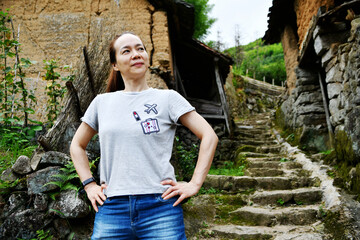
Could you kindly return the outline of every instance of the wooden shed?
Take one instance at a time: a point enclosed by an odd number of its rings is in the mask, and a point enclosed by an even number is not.
[[[167,82],[168,87],[174,89],[184,96],[196,109],[203,117],[211,121],[218,122],[225,122],[228,132],[231,133],[231,127],[228,108],[224,88],[225,82],[230,70],[230,66],[233,61],[230,57],[214,50],[197,40],[192,38],[194,30],[194,10],[193,6],[183,1],[175,0],[170,1],[164,0],[149,0],[150,3],[159,9],[164,9],[167,13],[169,37],[171,48],[171,65],[174,78],[171,82]]]

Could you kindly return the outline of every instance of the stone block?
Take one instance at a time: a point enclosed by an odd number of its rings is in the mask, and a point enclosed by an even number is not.
[[[62,218],[81,218],[87,216],[90,212],[89,206],[86,201],[84,201],[79,195],[78,197],[78,192],[73,190],[69,190],[67,191],[63,191],[61,192],[59,197],[54,203],[51,207],[53,209],[58,211],[62,213],[58,215]],[[111,199],[106,200],[111,202]]]
[[[30,159],[26,156],[22,155],[16,161],[12,167],[12,170],[16,173],[22,175],[24,175],[30,173],[32,170],[30,163]]]
[[[324,106],[320,103],[314,103],[316,104],[302,105],[297,107],[296,114],[301,115],[312,113],[325,113]]]
[[[343,87],[341,83],[331,83],[327,85],[327,91],[329,100],[330,99],[332,99],[338,96],[343,89]]]
[[[45,153],[41,152],[36,151],[33,155],[30,161],[30,165],[33,171],[36,171],[40,162],[41,159],[44,154]]]
[[[342,55],[341,53],[340,62],[340,70],[343,71],[345,70],[348,62],[348,53],[343,53]]]
[[[29,195],[42,193],[57,189],[55,188],[59,188],[56,185],[52,184],[44,185],[46,184],[53,181],[59,181],[59,177],[53,176],[56,175],[61,174],[61,172],[60,167],[56,166],[58,167],[50,167],[40,170],[29,175],[28,175],[27,179],[27,183],[28,191]]]
[[[335,99],[331,99],[329,102],[329,111],[331,115],[335,114],[335,111],[336,113],[339,109],[339,99],[337,98],[333,98]]]
[[[15,173],[13,172],[11,168],[7,168],[9,169],[4,170],[1,175],[1,178],[0,179],[3,181],[14,181],[20,177]]]
[[[329,50],[323,55],[321,59],[322,67],[324,67],[331,61],[334,56],[334,55],[331,49]]]
[[[340,69],[339,65],[335,65],[334,67],[329,70],[326,74],[326,78],[325,79],[326,83],[341,82],[343,82],[343,74],[340,70]]]
[[[301,93],[297,99],[296,100],[294,104],[296,105],[294,106],[305,104],[310,104],[318,102],[322,102],[322,96],[320,92],[321,91],[316,91],[318,92],[305,92]]]
[[[342,43],[346,41],[349,36],[349,32],[345,31],[341,31],[339,32],[320,35],[317,35],[314,39],[314,47],[315,51],[318,56],[323,56],[327,50],[329,50],[332,44],[335,43]]]
[[[346,113],[345,109],[340,109],[342,110],[339,110],[331,114],[330,119],[330,121],[332,126],[337,126],[344,123],[345,118],[346,114]]]
[[[43,166],[64,166],[71,161],[71,159],[68,155],[61,152],[51,151],[49,151],[42,155],[40,162],[40,165]]]
[[[360,157],[360,117],[359,119],[360,113],[360,106],[356,106],[358,107],[354,107],[350,113],[346,116],[344,126],[345,124],[345,129],[347,133],[351,138],[353,142],[353,148],[355,153],[357,157]]]
[[[310,114],[306,115],[300,115],[296,118],[295,119],[295,127],[309,126],[316,126],[321,125],[325,126],[326,124],[326,118],[325,114]]]
[[[40,193],[35,195],[34,204],[34,209],[39,211],[43,211],[47,210],[48,202],[48,198],[49,198],[47,194]]]

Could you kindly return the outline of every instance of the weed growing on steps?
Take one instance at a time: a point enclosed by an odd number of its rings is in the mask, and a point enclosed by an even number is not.
[[[277,200],[277,203],[281,206],[283,206],[285,202],[282,198],[281,198]]]

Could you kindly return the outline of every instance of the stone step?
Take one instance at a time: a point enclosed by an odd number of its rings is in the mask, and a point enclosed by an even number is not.
[[[260,135],[270,135],[271,137],[272,133],[270,129],[252,128],[240,128],[242,129],[237,129],[237,132],[241,134],[242,133],[253,134],[253,136]]]
[[[250,154],[248,154],[246,159],[248,162],[265,161],[279,161],[285,157],[278,155],[273,156],[269,156],[262,154],[261,153],[261,157],[257,157]]]
[[[317,221],[317,217],[319,209],[319,206],[315,205],[310,205],[306,206],[284,207],[273,209],[264,208],[248,206],[243,207],[229,213],[237,220],[241,222],[246,225],[257,226],[265,226],[286,225],[308,225],[313,223]]]
[[[205,181],[203,186],[207,189],[212,188],[227,191],[234,192],[238,192],[245,191],[250,189],[259,190],[288,190],[297,188],[312,187],[317,183],[316,179],[305,177],[260,177],[238,176],[210,175],[208,175]]]
[[[283,156],[279,155],[280,154],[266,153],[249,152],[242,152],[238,153],[241,154],[245,155],[248,159],[248,157],[255,158],[273,158],[275,157],[280,160]]]
[[[300,163],[294,162],[288,161],[290,162],[271,161],[265,161],[257,160],[255,161],[247,159],[248,162],[247,167],[248,168],[266,168],[285,169],[298,169],[302,168],[302,165]]]
[[[260,140],[258,139],[242,137],[238,137],[240,138],[237,138],[237,142],[244,145],[254,145],[256,146],[268,144],[273,144],[277,143],[275,139],[270,138],[260,139]]]
[[[247,226],[225,225],[218,225],[210,228],[208,231],[214,233],[214,235],[222,238],[231,239],[254,240],[267,240],[271,239],[278,240],[322,240],[323,238],[321,234],[314,232],[311,226],[283,226],[281,225],[272,227],[258,226]],[[289,238],[282,238],[285,236],[289,236]]]
[[[275,139],[273,135],[269,132],[267,132],[259,131],[254,133],[254,132],[241,131],[237,131],[236,134],[238,136],[252,138],[259,140],[268,138],[273,139]]]
[[[245,174],[246,176],[259,177],[273,177],[280,176],[284,175],[284,171],[280,169],[272,168],[250,168],[245,170]]]
[[[322,198],[322,191],[318,188],[312,187],[310,188],[300,188],[292,190],[285,190],[267,191],[257,192],[252,195],[250,199],[254,204],[264,205],[268,204],[273,205],[279,205],[280,201],[282,205],[293,204],[313,204],[321,202]]]

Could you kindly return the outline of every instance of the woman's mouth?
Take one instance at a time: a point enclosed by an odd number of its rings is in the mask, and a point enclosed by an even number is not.
[[[135,63],[131,65],[134,66],[138,67],[143,65],[145,63],[139,62]]]

